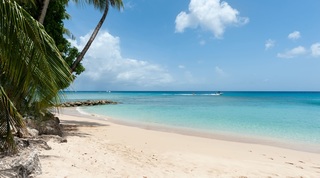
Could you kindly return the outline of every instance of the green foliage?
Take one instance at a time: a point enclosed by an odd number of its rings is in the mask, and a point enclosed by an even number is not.
[[[68,42],[67,46],[67,50],[66,51],[63,55],[65,60],[67,63],[70,68],[74,62],[79,55],[79,53],[78,49],[74,47],[69,47],[72,45]],[[85,72],[85,70],[84,66],[80,63],[79,63],[73,72],[77,75],[80,75],[84,70]]]
[[[110,5],[111,6],[119,10],[122,8],[123,8],[123,4],[122,0],[72,0],[77,3],[81,3],[92,4],[95,8],[100,10],[102,13],[107,7],[108,9]]]
[[[70,67],[75,60],[79,54],[78,49],[75,47],[71,47],[70,41],[69,43],[64,36],[66,34],[66,30],[64,27],[63,20],[67,19],[70,17],[69,16],[66,12],[65,8],[68,2],[68,0],[55,0],[53,1],[51,0],[49,6],[46,17],[44,23],[45,28],[48,34],[55,40],[56,44],[64,59]],[[80,65],[78,65],[75,71],[74,71],[76,75],[78,75],[82,73],[85,69],[81,63]]]
[[[70,35],[70,33],[64,26],[63,20],[69,19],[69,15],[66,12],[66,6],[69,0],[51,0],[48,8],[44,22],[44,27],[47,32],[54,40],[63,58],[70,67],[80,53],[76,47],[72,47],[69,41],[65,37],[65,35]],[[19,2],[24,9],[30,13],[30,15],[37,19],[39,18],[43,4],[43,0],[37,0],[34,6],[29,3],[23,2]],[[80,75],[85,69],[81,63],[80,63],[74,71],[75,75]]]
[[[0,152],[14,153],[16,152],[16,148],[15,146],[13,137],[12,132],[7,131],[12,129],[15,130],[18,128],[24,127],[24,123],[21,116],[15,107],[6,94],[6,93],[1,85],[0,90],[0,108],[1,110],[0,114],[0,118],[7,118],[5,119],[0,119],[0,133],[4,133],[0,135]]]
[[[0,105],[0,149],[4,150],[9,153],[13,153],[15,150],[13,143],[12,131],[17,131],[24,127],[21,113],[30,109],[35,113],[40,114],[44,114],[47,108],[56,105],[59,101],[58,94],[59,90],[68,87],[72,80],[70,69],[62,57],[59,50],[56,46],[54,41],[45,30],[43,26],[39,23],[14,1],[10,0],[0,0],[0,38]]]
[[[70,72],[70,66],[73,66],[74,62],[79,55],[78,50],[70,45],[70,44],[64,37],[67,31],[63,25],[63,20],[69,17],[65,10],[68,0],[51,0],[44,23],[44,26],[36,21],[40,15],[43,4],[43,0],[0,0],[0,68],[0,151],[13,154],[16,150],[13,137],[13,133],[19,131],[25,127],[21,114],[40,116],[46,114],[49,107],[56,106],[59,102],[58,92],[62,89],[68,87],[74,78]],[[105,8],[106,13],[110,5],[119,9],[124,6],[121,0],[85,0],[84,2],[95,5],[95,7]],[[83,66],[77,63],[77,68],[72,70],[77,76],[84,70]]]

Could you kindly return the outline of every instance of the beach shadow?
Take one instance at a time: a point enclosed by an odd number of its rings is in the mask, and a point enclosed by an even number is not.
[[[74,125],[80,127],[88,127],[103,126],[110,126],[107,124],[101,124],[96,122],[88,121],[68,121],[70,120],[66,121],[65,120],[60,122],[62,123],[60,124],[65,125]]]
[[[61,157],[62,156],[50,155],[39,155],[39,158],[44,159],[52,158],[56,159],[60,159]]]
[[[101,124],[96,122],[86,121],[62,121],[61,124],[62,129],[64,138],[65,137],[72,136],[82,137],[86,137],[90,135],[90,134],[78,131],[79,129],[77,128],[82,127],[93,127],[106,126],[110,126],[107,124]]]
[[[63,137],[75,136],[80,137],[86,137],[91,135],[86,133],[85,133],[77,131],[80,129],[78,129],[79,125],[75,125],[71,124],[71,125],[64,124],[60,125],[62,126]]]

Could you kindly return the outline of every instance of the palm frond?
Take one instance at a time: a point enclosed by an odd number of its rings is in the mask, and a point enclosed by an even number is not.
[[[61,56],[52,38],[46,32],[43,26],[34,19],[22,8],[14,1],[8,0],[0,0],[0,34],[1,38],[0,43],[0,129],[0,149],[14,149],[11,144],[13,140],[11,129],[16,130],[24,126],[21,116],[18,111],[21,110],[21,106],[28,108],[33,108],[36,112],[40,112],[47,107],[55,105],[59,102],[58,91],[66,87],[72,82],[72,76],[68,66]]]
[[[20,127],[21,128],[25,127],[22,117],[19,113],[10,99],[7,95],[2,86],[0,88],[0,118],[1,116],[0,123],[0,151],[5,152],[11,154],[16,152],[16,149],[12,133],[12,129],[13,130],[17,131]]]
[[[95,8],[100,10],[102,13],[105,9],[107,5],[108,8],[110,4],[113,7],[117,8],[119,10],[124,7],[123,4],[122,0],[72,0],[76,3],[81,5],[86,4],[92,4]]]
[[[62,58],[53,40],[45,31],[42,25],[35,20],[15,2],[0,0],[4,2],[0,6],[0,13],[4,18],[0,18],[0,35],[4,40],[0,42],[0,57],[1,71],[5,72],[4,74],[10,82],[19,87],[19,90],[22,94],[27,96],[29,101],[40,101],[44,100],[49,101],[54,98],[59,90],[69,85],[72,79],[68,66]]]
[[[122,0],[109,0],[111,6],[117,9],[118,10],[122,10],[120,9],[124,7]]]

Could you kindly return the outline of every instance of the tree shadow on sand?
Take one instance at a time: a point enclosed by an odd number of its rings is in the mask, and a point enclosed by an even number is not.
[[[90,121],[63,121],[62,123],[61,121],[62,132],[63,130],[63,135],[64,137],[69,136],[71,136],[86,137],[88,136],[91,135],[83,132],[79,132],[78,129],[80,127],[93,127],[106,126],[110,126],[107,124],[101,124],[96,122]]]

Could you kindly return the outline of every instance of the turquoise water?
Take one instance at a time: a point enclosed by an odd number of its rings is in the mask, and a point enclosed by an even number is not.
[[[214,92],[206,92],[203,91],[199,92],[95,92],[66,92],[66,96],[67,100],[105,99],[121,102],[121,104],[115,105],[108,105],[80,108],[85,112],[108,116],[113,118],[131,122],[140,122],[152,124],[159,124],[176,127],[196,129],[208,132],[219,132],[243,135],[257,136],[304,143],[320,144],[320,92],[223,92],[223,95],[218,96],[212,95]]]

